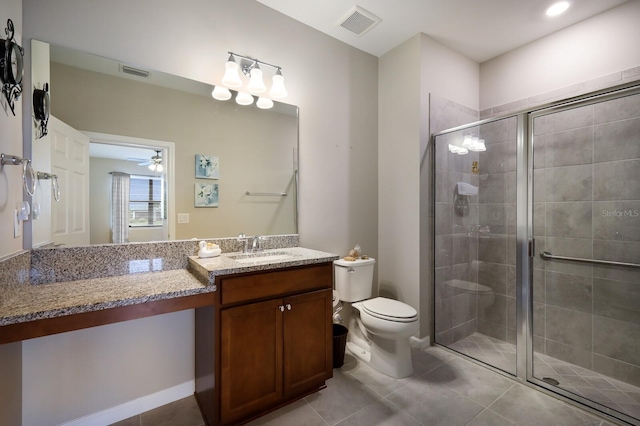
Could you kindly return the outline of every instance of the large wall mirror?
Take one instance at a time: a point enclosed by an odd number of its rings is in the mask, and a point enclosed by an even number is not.
[[[41,172],[33,202],[36,212],[32,225],[32,246],[74,245],[238,236],[241,232],[250,235],[297,234],[298,107],[274,101],[274,107],[266,110],[252,106],[239,106],[233,99],[223,102],[212,99],[211,85],[32,40],[32,84],[34,89],[48,88],[50,115],[45,130],[38,114],[33,114],[32,150],[34,167]],[[56,190],[53,175],[57,176],[59,198]]]

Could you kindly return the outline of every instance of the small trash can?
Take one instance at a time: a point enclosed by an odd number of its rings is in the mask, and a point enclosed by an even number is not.
[[[347,338],[348,330],[345,326],[338,324],[333,324],[333,368],[340,368],[344,364],[344,360]]]

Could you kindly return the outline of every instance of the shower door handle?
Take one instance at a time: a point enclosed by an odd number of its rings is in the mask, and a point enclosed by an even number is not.
[[[594,259],[576,258],[575,257],[559,256],[554,255],[547,251],[543,251],[540,255],[542,259],[547,260],[562,260],[602,265],[623,266],[627,267],[640,268],[640,264],[612,261]]]

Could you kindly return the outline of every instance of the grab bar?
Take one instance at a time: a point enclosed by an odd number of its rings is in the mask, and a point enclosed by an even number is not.
[[[602,260],[592,259],[579,258],[563,256],[558,256],[554,255],[547,251],[543,251],[540,255],[542,259],[547,260],[564,260],[577,262],[607,265],[623,266],[627,267],[640,268],[640,264],[622,262]]]
[[[246,190],[245,195],[250,196],[287,196],[287,192],[253,192],[247,191]]]

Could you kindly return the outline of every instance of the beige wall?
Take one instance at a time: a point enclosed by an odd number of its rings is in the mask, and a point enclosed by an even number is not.
[[[175,146],[175,193],[169,195],[174,197],[176,213],[187,213],[191,216],[189,224],[176,224],[176,239],[228,237],[244,233],[248,235],[295,233],[294,150],[297,150],[298,132],[298,117],[277,110],[261,110],[254,107],[242,107],[232,102],[220,102],[213,100],[209,94],[211,89],[207,87],[205,97],[71,67],[54,62],[51,67],[52,83],[56,93],[52,96],[52,111],[55,116],[76,129],[87,131],[174,142]],[[194,186],[195,182],[219,184],[220,203],[218,208],[194,208]],[[220,160],[220,180],[195,179],[195,154],[214,155]],[[287,192],[287,197],[248,197],[244,195],[247,190],[259,192]]]
[[[378,270],[381,294],[393,296],[415,307],[420,313],[421,321],[419,337],[429,336],[432,326],[432,261],[431,242],[433,238],[430,228],[431,214],[429,178],[431,173],[427,149],[429,138],[429,94],[434,93],[477,110],[479,71],[478,64],[454,51],[450,50],[426,35],[419,34],[381,57],[379,63],[379,161],[378,165],[379,181],[379,255]]]
[[[378,119],[379,133],[379,160],[378,164],[379,182],[378,212],[379,216],[379,250],[378,267],[379,289],[381,295],[394,297],[419,309],[419,181],[421,110],[421,36],[418,35],[387,53],[379,60],[379,115]]]
[[[21,401],[22,382],[21,380],[22,366],[21,362],[22,348],[20,343],[0,345],[0,402],[0,424],[19,424],[22,406]],[[15,204],[23,200],[23,191],[21,182],[22,170],[20,166],[2,166],[0,170],[0,258],[21,251],[23,242],[22,237],[14,238],[13,219]],[[16,117],[5,106],[4,96],[2,96],[0,114],[0,152],[19,156],[23,156],[22,137],[22,103],[19,99],[16,105]],[[0,22],[4,30],[8,18],[12,19],[16,32],[15,37],[19,44],[23,45],[22,3],[18,0],[0,0]],[[2,31],[2,38],[6,37]]]
[[[0,167],[0,225],[0,257],[19,252],[23,248],[22,237],[14,238],[14,211],[17,202],[22,202],[24,193],[22,183],[22,166],[7,165]],[[22,136],[22,102],[20,98],[15,104],[15,117],[12,113],[6,102],[4,95],[0,98],[0,153],[23,157]],[[4,32],[8,18],[13,20],[15,32],[15,38],[19,45],[23,46],[22,6],[19,0],[1,0],[0,5],[0,24],[3,38],[7,38]]]
[[[377,257],[377,154],[377,59],[290,19],[252,0],[221,1],[191,0],[181,2],[150,0],[129,1],[69,0],[40,1],[24,0],[26,36],[214,84],[221,80],[229,50],[248,55],[282,66],[289,95],[285,102],[300,106],[300,240],[302,246],[343,254],[358,242],[367,254]],[[134,345],[118,345],[138,328],[137,321],[124,323],[109,331],[101,329],[47,338],[46,344],[24,345],[24,402],[24,415],[39,420],[50,406],[53,395],[71,393],[76,398],[65,398],[55,409],[56,419],[63,421],[108,408],[120,402],[102,398],[106,392],[115,394],[132,385],[136,388],[126,398],[133,399],[193,379],[192,360],[192,340],[182,344],[181,336],[192,336],[193,322],[191,317],[175,316],[148,319],[154,328],[167,329],[166,334],[151,336],[143,345],[153,347],[153,353],[141,354]],[[64,372],[58,359],[80,357],[86,366],[82,379],[71,376],[64,382],[55,379],[56,371]],[[153,372],[132,368],[146,357],[161,357]],[[106,366],[101,362],[111,356],[118,357],[120,365]],[[85,390],[101,382],[105,383],[100,394]],[[191,176],[188,182],[190,195],[193,181]]]
[[[480,97],[482,110],[531,97],[586,81],[601,78],[606,82],[610,74],[634,67],[640,66],[640,49],[637,44],[640,39],[640,1],[633,0],[546,37],[483,63],[481,67]]]
[[[194,362],[194,318],[193,309],[159,316],[23,341],[23,389],[22,398],[23,410],[22,425],[43,426],[56,425],[113,407],[193,380]]]

